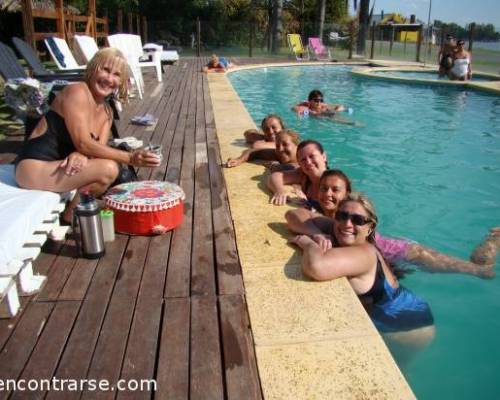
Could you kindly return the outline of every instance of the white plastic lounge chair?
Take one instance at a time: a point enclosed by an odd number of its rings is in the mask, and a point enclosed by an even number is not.
[[[68,45],[65,40],[57,37],[51,37],[44,39],[45,44],[48,49],[51,56],[54,61],[59,69],[64,70],[75,70],[79,69],[82,70],[86,68],[86,65],[79,65],[75,59]]]
[[[311,49],[312,57],[313,59],[318,60],[329,60],[331,59],[330,50],[322,44],[320,39],[318,38],[320,37],[310,37],[308,41],[309,41],[309,48]]]
[[[178,50],[163,50],[163,46],[153,43],[146,43],[143,47],[144,52],[147,54],[154,51],[160,51],[161,53],[161,62],[172,63],[176,63],[179,59],[179,55],[177,51]]]
[[[332,41],[337,41],[344,40],[349,38],[349,36],[340,36],[338,32],[335,32],[333,31],[329,33],[329,39]]]
[[[17,185],[15,179],[14,165],[2,164],[0,168],[0,228],[0,298],[2,302],[0,309],[0,319],[15,315],[19,308],[18,294],[22,296],[32,294],[39,290],[45,281],[46,276],[34,275],[32,266],[32,262],[38,255],[49,234],[62,240],[68,228],[59,226],[59,212],[63,210],[65,205],[62,196],[56,193],[44,191],[20,189]]]
[[[89,36],[83,35],[74,35],[74,41],[84,59],[88,63],[92,58],[99,50],[97,44],[93,38]]]
[[[162,82],[161,52],[157,51],[153,52],[151,57],[153,61],[140,61],[145,55],[142,48],[141,36],[129,34],[116,34],[108,36],[108,42],[110,46],[118,49],[127,57],[134,79],[138,82],[139,95],[141,99],[144,88],[144,82],[142,76],[141,68],[148,67],[154,67],[156,70],[158,82]]]
[[[290,50],[295,57],[297,61],[309,60],[310,59],[308,48],[303,46],[300,34],[287,34],[287,40]]]

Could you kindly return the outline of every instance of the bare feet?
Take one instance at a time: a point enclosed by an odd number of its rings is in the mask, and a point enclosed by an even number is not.
[[[493,268],[494,265],[490,264],[491,265],[478,265],[474,273],[474,275],[480,278],[485,279],[491,279],[495,278],[496,274],[495,270]]]
[[[500,245],[500,227],[493,227],[489,233],[480,245],[475,249],[470,258],[472,262],[481,266],[493,267],[496,261],[497,252]]]

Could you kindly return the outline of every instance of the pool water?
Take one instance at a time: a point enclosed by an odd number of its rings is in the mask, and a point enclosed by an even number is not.
[[[448,77],[441,77],[435,72],[429,72],[407,71],[376,71],[375,75],[391,77],[397,78],[401,78],[422,80],[445,81],[449,81]],[[479,75],[473,73],[471,81],[476,82],[488,82],[500,80],[500,77],[496,78]]]
[[[349,67],[335,66],[268,68],[236,72],[228,76],[258,126],[266,113],[278,113],[283,117],[287,126],[300,132],[302,137],[319,140],[326,148],[330,166],[344,170],[354,182],[354,187],[367,193],[377,206],[381,233],[409,238],[457,257],[468,258],[473,248],[492,226],[500,226],[500,97],[454,87],[410,85],[377,80],[351,75]],[[500,276],[490,281],[463,274],[433,274],[418,269],[404,278],[403,283],[430,303],[436,322],[436,337],[430,346],[418,352],[410,363],[399,366],[419,399],[490,399],[500,397]],[[343,125],[333,121],[310,118],[298,118],[289,108],[308,97],[309,90],[322,89],[326,102],[343,104],[354,109],[353,114],[344,117],[359,122],[360,126]]]

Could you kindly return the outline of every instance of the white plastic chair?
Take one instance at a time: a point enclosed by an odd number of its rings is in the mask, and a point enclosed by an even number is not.
[[[83,70],[87,67],[84,65],[79,65],[75,59],[68,45],[65,40],[57,37],[52,37],[44,39],[44,41],[46,46],[52,58],[60,70],[72,70],[79,69]]]
[[[83,35],[75,35],[74,38],[76,45],[85,59],[86,62],[88,63],[92,58],[99,50],[97,44],[93,38],[89,36]]]
[[[142,93],[144,90],[144,83],[141,68],[148,67],[154,67],[156,70],[158,82],[162,82],[161,51],[156,51],[151,54],[152,61],[141,61],[141,58],[145,56],[142,47],[141,36],[129,34],[116,34],[108,36],[108,42],[110,46],[119,49],[127,58],[134,78],[138,83],[139,95],[142,99]]]
[[[152,52],[157,51],[161,52],[161,61],[164,62],[172,63],[172,64],[178,61],[179,59],[179,55],[177,51],[178,50],[163,50],[163,46],[153,43],[146,43],[143,47],[144,53],[148,54]]]

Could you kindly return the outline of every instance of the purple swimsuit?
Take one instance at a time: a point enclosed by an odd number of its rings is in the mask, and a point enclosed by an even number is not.
[[[392,238],[383,236],[376,232],[375,239],[376,245],[381,252],[384,257],[388,262],[393,263],[399,261],[406,258],[410,246],[412,242],[405,239],[397,238]]]

